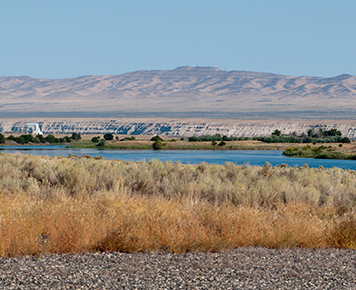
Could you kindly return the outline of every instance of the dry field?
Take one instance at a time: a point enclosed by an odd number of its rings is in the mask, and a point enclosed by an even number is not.
[[[49,253],[112,251],[134,252],[165,251],[178,253],[192,251],[220,251],[243,246],[261,246],[271,248],[331,248],[329,247],[356,249],[356,172],[349,170],[282,166],[273,168],[268,164],[262,167],[238,166],[229,162],[224,165],[185,165],[155,160],[147,162],[128,162],[72,157],[42,157],[18,154],[14,155],[0,153],[0,256],[35,255]]]

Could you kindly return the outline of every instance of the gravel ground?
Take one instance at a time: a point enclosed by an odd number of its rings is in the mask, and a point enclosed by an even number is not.
[[[183,254],[161,253],[139,253],[135,254],[117,253],[107,253],[52,255],[46,255],[38,257],[28,257],[6,258],[0,259],[0,289],[356,289],[356,251],[332,249],[302,250],[251,248],[240,248],[228,252],[218,253],[191,253]]]

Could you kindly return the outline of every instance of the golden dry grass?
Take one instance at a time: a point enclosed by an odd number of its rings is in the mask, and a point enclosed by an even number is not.
[[[356,172],[337,168],[326,169],[298,168],[285,166],[272,168],[269,164],[259,167],[240,166],[230,163],[223,165],[185,165],[155,160],[147,162],[130,162],[90,159],[92,158],[37,157],[29,155],[0,154],[0,256],[32,255],[36,254],[99,251],[170,251],[174,252],[199,251],[219,251],[241,246],[288,247],[338,247],[356,249]]]

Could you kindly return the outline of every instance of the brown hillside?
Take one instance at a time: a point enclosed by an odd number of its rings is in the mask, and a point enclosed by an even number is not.
[[[216,68],[206,67],[180,67],[173,70],[137,71],[115,76],[85,76],[69,79],[37,79],[29,77],[0,77],[0,114],[4,117],[11,117],[15,114],[26,117],[35,112],[45,112],[49,114],[59,112],[72,113],[71,117],[83,117],[86,113],[89,118],[94,111],[98,117],[105,117],[106,112],[118,112],[124,117],[201,117],[236,118],[310,118],[345,118],[352,119],[356,110],[356,76],[342,75],[330,78],[285,76],[276,74],[239,71],[224,71]]]

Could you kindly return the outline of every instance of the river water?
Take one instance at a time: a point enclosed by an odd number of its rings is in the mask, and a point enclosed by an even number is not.
[[[158,159],[164,161],[170,161],[174,162],[179,161],[183,163],[197,164],[203,162],[210,164],[218,164],[222,165],[226,162],[232,162],[241,165],[248,164],[252,166],[261,166],[268,162],[274,165],[287,164],[291,166],[307,164],[311,167],[315,167],[324,166],[325,168],[338,167],[345,169],[349,169],[356,170],[356,161],[344,160],[329,160],[302,158],[298,158],[286,157],[282,155],[282,151],[270,150],[221,150],[165,150],[160,151],[148,150],[121,150],[105,149],[89,148],[85,149],[67,148],[63,145],[52,145],[50,146],[4,146],[0,147],[0,152],[9,153],[14,153],[51,156],[69,156],[69,154],[74,154],[78,155],[87,154],[93,156],[101,155],[106,159],[115,160],[138,161],[143,160]]]

